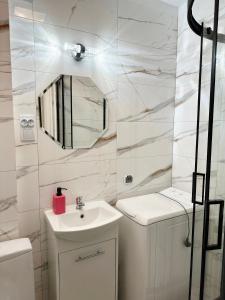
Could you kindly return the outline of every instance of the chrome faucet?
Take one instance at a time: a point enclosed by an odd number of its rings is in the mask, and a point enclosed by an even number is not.
[[[76,197],[76,208],[77,210],[81,210],[85,205],[85,203],[83,201],[81,196],[77,196],[79,197]]]

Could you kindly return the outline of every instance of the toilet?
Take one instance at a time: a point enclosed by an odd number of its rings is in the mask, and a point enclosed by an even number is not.
[[[2,242],[0,242],[0,300],[35,300],[34,285],[33,261],[32,254],[32,247],[29,239],[23,238],[25,239],[19,239]]]

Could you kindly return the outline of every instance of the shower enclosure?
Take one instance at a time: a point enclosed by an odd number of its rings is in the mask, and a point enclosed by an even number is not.
[[[203,23],[195,17],[195,0],[188,0],[188,22],[191,28],[199,37],[200,52],[199,83],[197,106],[196,150],[195,159],[195,169],[193,173],[192,199],[193,203],[192,243],[189,295],[189,300],[195,299],[220,300],[225,299],[225,265],[224,220],[225,180],[225,0],[220,0],[210,1],[215,5],[210,17],[206,18]],[[201,138],[201,123],[206,121],[207,125],[208,137],[206,141]],[[198,218],[198,211],[202,209],[203,218]],[[205,160],[202,160],[203,152],[205,152]],[[202,6],[206,5],[203,0]]]

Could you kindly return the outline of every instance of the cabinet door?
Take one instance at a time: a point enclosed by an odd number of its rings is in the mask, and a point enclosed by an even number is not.
[[[60,300],[116,300],[116,240],[111,240],[106,242],[64,253],[59,255],[60,296]]]

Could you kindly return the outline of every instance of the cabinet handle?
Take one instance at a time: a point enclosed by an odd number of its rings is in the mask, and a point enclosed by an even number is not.
[[[94,253],[90,254],[86,256],[79,256],[76,260],[75,258],[75,262],[79,262],[92,258],[105,254],[105,251],[103,250],[98,250]]]

